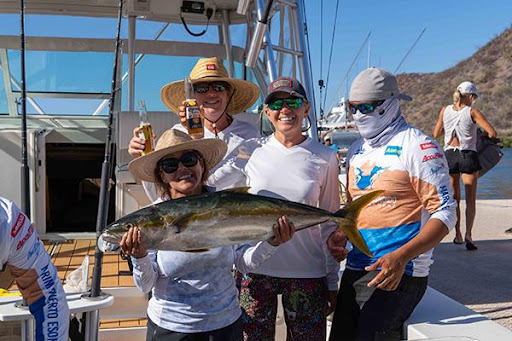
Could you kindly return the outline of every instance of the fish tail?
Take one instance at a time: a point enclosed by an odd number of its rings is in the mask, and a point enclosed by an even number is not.
[[[338,224],[338,228],[347,236],[351,243],[364,253],[370,257],[374,257],[357,228],[357,219],[362,209],[382,193],[384,191],[380,190],[370,192],[347,204],[341,209],[334,213],[334,219]]]

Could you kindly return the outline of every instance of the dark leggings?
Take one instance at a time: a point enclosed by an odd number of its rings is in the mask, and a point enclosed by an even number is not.
[[[403,325],[423,296],[427,286],[428,277],[412,277],[404,275],[397,289],[393,291],[386,291],[367,287],[368,282],[376,276],[377,272],[356,271],[345,269],[342,279],[335,311],[329,341],[343,340],[398,341],[402,339],[402,331]]]
[[[243,341],[243,328],[241,318],[230,325],[223,328],[207,332],[193,333],[183,333],[171,331],[158,326],[148,318],[147,321],[147,331],[146,340],[149,341]]]

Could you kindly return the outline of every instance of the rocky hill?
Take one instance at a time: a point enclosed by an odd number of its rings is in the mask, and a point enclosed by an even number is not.
[[[480,110],[497,130],[500,136],[512,136],[512,26],[476,52],[473,56],[442,72],[421,74],[415,73],[397,75],[401,91],[411,95],[415,99],[411,102],[402,102],[403,111],[408,121],[430,135],[443,105],[452,104],[452,95],[458,85],[463,81],[471,81],[477,86],[480,96],[473,106]]]

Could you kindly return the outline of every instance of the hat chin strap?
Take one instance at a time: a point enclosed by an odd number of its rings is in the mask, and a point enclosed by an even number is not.
[[[217,119],[213,121],[207,118],[206,115],[204,117],[207,121],[211,123],[213,128],[214,128],[215,138],[218,138],[218,132],[216,124],[226,113],[229,122],[228,127],[231,123],[233,119],[228,113],[227,115],[227,109],[235,93],[236,89],[234,89],[232,94],[231,95],[223,112]]]

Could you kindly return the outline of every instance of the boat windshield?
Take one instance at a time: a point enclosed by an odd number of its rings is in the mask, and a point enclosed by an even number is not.
[[[113,44],[117,22],[116,18],[101,18],[28,14],[25,20],[25,25],[27,45],[34,42],[25,53],[27,101],[27,113],[31,115],[78,116],[103,116],[108,114],[108,104],[112,79],[114,52]],[[163,85],[173,81],[183,79],[193,67],[199,57],[188,55],[173,55],[172,51],[165,51],[162,42],[199,44],[195,51],[204,45],[212,49],[221,45],[221,38],[216,27],[210,27],[202,37],[194,37],[187,33],[182,25],[141,20],[137,20],[136,48],[146,52],[136,54],[134,99],[145,99],[148,111],[168,111],[160,99],[160,90]],[[0,75],[3,82],[0,82],[0,115],[15,115],[19,111],[14,103],[21,95],[21,75],[19,41],[19,14],[0,14]],[[121,34],[123,41],[123,57],[121,63],[121,111],[128,111],[128,60],[127,49],[128,29],[127,20],[123,19]],[[244,47],[246,38],[246,25],[236,24],[230,26],[230,34],[232,46]],[[243,64],[234,60],[234,78],[243,78]],[[246,79],[257,84],[253,71],[246,68]],[[205,25],[188,25],[191,31],[199,32],[204,29]],[[261,102],[260,98],[249,111],[256,111]],[[40,38],[36,41],[30,39]]]

